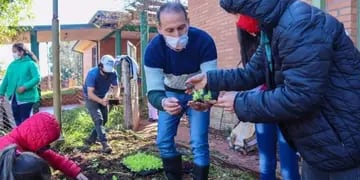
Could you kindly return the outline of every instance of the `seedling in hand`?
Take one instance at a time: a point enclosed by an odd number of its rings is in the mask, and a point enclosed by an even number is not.
[[[211,98],[212,96],[210,91],[208,91],[205,95],[203,89],[199,89],[201,90],[194,90],[192,96],[193,96],[192,101],[191,101],[187,104],[194,109],[198,111],[205,111],[209,109],[213,103],[212,101],[211,103]]]

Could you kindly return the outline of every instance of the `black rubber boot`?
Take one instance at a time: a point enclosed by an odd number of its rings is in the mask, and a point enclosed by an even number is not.
[[[177,157],[167,158],[162,158],[164,170],[167,178],[169,180],[182,180],[182,160],[181,156],[175,156]]]
[[[193,174],[193,180],[207,180],[208,178],[209,170],[209,166],[199,166],[195,164],[194,165],[193,172],[192,176]]]

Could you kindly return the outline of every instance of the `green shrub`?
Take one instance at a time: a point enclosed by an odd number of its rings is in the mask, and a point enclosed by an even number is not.
[[[117,129],[122,128],[123,119],[124,115],[123,117],[124,112],[123,111],[124,109],[122,105],[118,106],[114,106],[112,110],[110,111],[108,121],[106,125],[107,128],[110,129]]]
[[[161,159],[153,155],[146,154],[144,153],[139,152],[133,155],[130,155],[124,158],[122,163],[133,172],[137,173],[143,171],[158,170],[162,168],[163,167]]]
[[[62,89],[61,92],[62,95],[75,95],[77,90],[80,88],[68,88],[66,89]],[[52,99],[54,95],[53,92],[54,91],[42,91],[41,94],[41,98],[44,99]]]
[[[75,109],[63,111],[62,116],[62,131],[64,135],[65,139],[65,143],[63,145],[64,148],[78,147],[83,145],[83,141],[89,134],[93,127],[94,126],[90,116],[86,109],[87,108],[81,107]]]
[[[93,122],[90,115],[85,107],[80,107],[69,110],[63,111],[62,116],[62,131],[65,138],[65,141],[61,148],[64,150],[71,148],[80,147],[84,145],[83,142],[85,138],[87,138],[94,126]],[[119,123],[121,123],[123,118],[122,114],[123,110],[122,106],[115,107],[110,113],[108,121],[106,125],[107,128],[111,129],[118,126]]]

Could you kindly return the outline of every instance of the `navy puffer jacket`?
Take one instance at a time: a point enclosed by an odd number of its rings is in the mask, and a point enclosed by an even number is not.
[[[343,25],[337,19],[326,13],[301,1],[293,0],[221,0],[220,4],[227,12],[244,14],[257,19],[261,22],[263,29],[269,37],[271,42],[272,63],[274,70],[269,72],[269,66],[264,55],[263,46],[259,47],[254,55],[244,69],[223,70],[208,72],[208,88],[215,91],[224,90],[233,90],[238,91],[251,89],[266,82],[274,87],[266,91],[242,92],[237,95],[234,104],[236,114],[240,120],[250,122],[278,122],[287,141],[299,151],[304,159],[311,165],[319,169],[327,171],[334,171],[352,168],[360,165],[360,54],[351,40],[346,34]]]

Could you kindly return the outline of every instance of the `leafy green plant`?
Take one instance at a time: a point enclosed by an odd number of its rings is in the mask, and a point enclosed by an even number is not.
[[[208,90],[206,94],[205,94],[203,89],[199,89],[201,90],[195,90],[192,95],[193,97],[192,101],[193,100],[194,101],[203,102],[210,101],[212,97],[210,90],[209,92]]]
[[[203,98],[204,100],[205,101],[210,101],[212,97],[211,93],[209,90],[206,95],[205,94]]]
[[[77,88],[68,88],[66,89],[62,89],[61,92],[62,95],[75,95],[77,90]],[[42,91],[41,94],[41,98],[44,99],[52,99],[53,97],[53,91]]]
[[[108,171],[108,169],[104,168],[106,169],[99,169],[98,172],[100,174],[106,174]]]
[[[60,149],[64,151],[65,150],[69,150],[73,148],[82,147],[84,139],[89,136],[90,133],[94,126],[94,124],[90,116],[90,115],[85,107],[80,107],[69,110],[65,110],[62,114],[62,131],[64,135],[65,139],[64,144],[61,145]],[[109,118],[106,124],[106,128],[113,128],[117,126],[122,120],[123,109],[121,105],[115,109],[112,110],[109,114]]]
[[[163,167],[161,159],[153,155],[146,154],[141,152],[139,152],[133,155],[130,155],[124,158],[122,163],[133,172],[137,173],[143,171],[159,170],[160,169]]]

